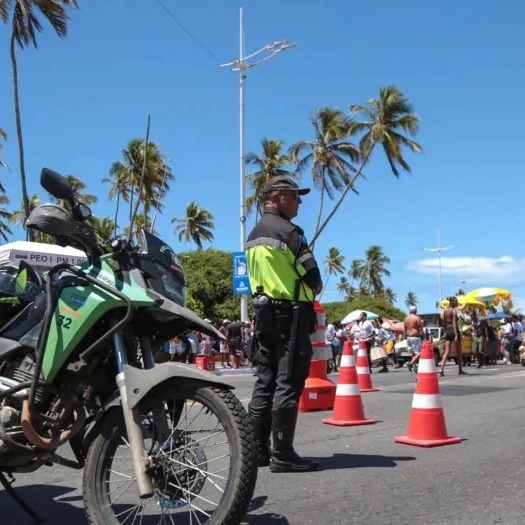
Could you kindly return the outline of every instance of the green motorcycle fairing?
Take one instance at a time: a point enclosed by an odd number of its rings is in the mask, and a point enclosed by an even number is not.
[[[79,343],[102,316],[113,309],[126,306],[123,301],[95,285],[89,284],[85,286],[72,286],[62,289],[57,305],[53,314],[53,319],[45,346],[42,373],[45,382],[51,383]],[[112,287],[128,297],[135,306],[149,307],[156,304],[156,300],[148,295],[147,290],[138,284],[131,272],[126,272],[126,282],[118,278],[107,260],[113,257],[109,254],[101,257],[95,266],[88,262],[76,266],[91,276]]]

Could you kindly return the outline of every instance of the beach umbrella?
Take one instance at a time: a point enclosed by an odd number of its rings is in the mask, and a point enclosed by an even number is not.
[[[345,325],[349,323],[355,322],[358,320],[361,313],[364,312],[367,314],[367,320],[373,320],[379,317],[378,316],[378,315],[372,312],[365,310],[355,310],[346,315],[345,317],[341,322],[341,324]]]

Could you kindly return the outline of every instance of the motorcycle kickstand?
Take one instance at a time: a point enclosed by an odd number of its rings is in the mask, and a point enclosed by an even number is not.
[[[16,492],[16,490],[12,486],[12,482],[14,481],[14,477],[10,482],[3,472],[0,472],[0,482],[4,487],[6,491],[19,505],[26,513],[30,515],[33,520],[38,523],[42,523],[46,521],[46,520],[37,514]]]

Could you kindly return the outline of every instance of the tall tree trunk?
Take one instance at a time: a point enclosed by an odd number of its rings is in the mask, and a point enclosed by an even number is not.
[[[313,238],[310,244],[310,247],[313,252],[314,248],[314,245],[316,237],[317,238],[323,209],[324,201],[325,189],[324,182],[323,180],[323,185],[321,191],[319,207],[318,215],[315,229],[314,233]]]
[[[321,292],[318,298],[318,301],[321,302],[322,297],[326,289],[328,282],[330,278],[331,274],[329,273],[327,277],[326,282],[325,282]]]
[[[368,161],[375,145],[375,143],[366,154],[358,170],[350,180],[343,191],[339,199],[332,210],[327,216],[320,227],[316,228],[316,232],[313,237],[310,243],[310,247],[313,248],[315,241],[320,234],[324,229],[329,221],[337,211],[344,199],[346,195],[360,175],[365,165]]]
[[[130,236],[131,234],[132,221],[133,213],[133,209],[134,191],[133,186],[131,186],[130,199],[129,221],[130,227]],[[131,235],[130,238],[131,240]]]
[[[19,151],[19,162],[21,186],[22,197],[24,213],[24,224],[30,213],[29,200],[27,189],[24,155],[24,149],[22,131],[19,97],[18,74],[15,45],[16,44],[14,26],[13,28],[10,43],[10,52],[12,64],[13,78],[14,101],[17,135]],[[30,229],[26,229],[26,238],[30,241],[34,241],[34,232]]]
[[[119,211],[120,199],[120,189],[117,194],[117,198],[115,215],[114,224],[114,236],[116,239],[117,235],[117,231],[118,227],[117,223]]]

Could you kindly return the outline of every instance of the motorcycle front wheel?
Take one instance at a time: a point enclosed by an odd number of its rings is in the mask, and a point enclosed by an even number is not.
[[[154,490],[151,497],[140,499],[135,484],[135,476],[122,413],[116,410],[103,422],[100,433],[90,447],[84,471],[84,502],[89,525],[205,525],[238,525],[246,513],[254,491],[257,477],[257,459],[251,422],[242,404],[230,390],[188,381],[163,384],[162,392],[158,392],[141,402],[140,414],[148,463],[148,473],[152,481]],[[160,406],[162,428],[158,428]]]

